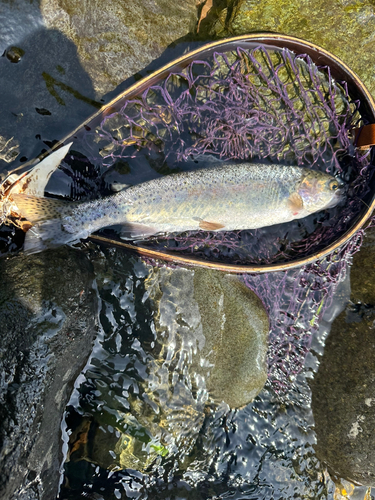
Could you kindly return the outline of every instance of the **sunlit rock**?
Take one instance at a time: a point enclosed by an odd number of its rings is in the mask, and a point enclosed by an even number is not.
[[[47,27],[59,30],[75,43],[83,67],[92,79],[95,90],[100,95],[112,90],[121,82],[144,68],[161,54],[171,43],[184,36],[194,29],[197,19],[196,0],[186,0],[174,2],[162,0],[135,2],[119,2],[115,0],[100,2],[93,0],[84,3],[68,0],[41,0],[41,12]]]
[[[214,24],[206,27],[206,33],[212,36],[224,37],[262,31],[271,31],[299,37],[317,44],[339,57],[353,70],[357,73],[371,92],[375,94],[375,84],[373,76],[375,66],[373,55],[375,48],[375,41],[373,35],[375,28],[375,8],[372,0],[366,0],[359,2],[355,0],[334,0],[329,2],[322,0],[240,0],[229,8],[223,10]]]

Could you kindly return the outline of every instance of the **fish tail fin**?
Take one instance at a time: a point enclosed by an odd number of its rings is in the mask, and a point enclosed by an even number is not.
[[[44,221],[61,218],[61,215],[69,212],[69,205],[75,205],[63,200],[20,194],[12,194],[12,197],[21,215],[34,224]]]
[[[28,255],[40,252],[47,249],[57,247],[71,242],[76,239],[71,233],[68,233],[62,228],[61,219],[53,219],[49,221],[42,221],[37,227],[33,227],[28,230],[25,236],[24,246],[23,249],[24,253]]]
[[[71,215],[76,203],[71,203],[66,201],[49,198],[43,198],[34,196],[19,194],[14,194],[12,197],[19,210],[20,214],[34,225],[26,234],[24,246],[24,253],[31,254],[39,252],[45,249],[55,247],[78,240],[83,235],[68,231],[61,218]]]

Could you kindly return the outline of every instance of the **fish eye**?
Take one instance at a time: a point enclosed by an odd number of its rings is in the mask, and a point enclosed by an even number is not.
[[[331,182],[330,180],[329,186],[330,190],[335,191],[339,188],[339,185],[337,181],[336,180],[332,180]]]

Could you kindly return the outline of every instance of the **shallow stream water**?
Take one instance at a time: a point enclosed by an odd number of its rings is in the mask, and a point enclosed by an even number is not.
[[[144,282],[150,270],[148,266],[120,251],[110,250],[96,257],[96,265],[105,266],[106,274],[97,273],[100,330],[90,360],[77,381],[63,421],[64,450],[70,455],[64,467],[65,473],[60,498],[76,498],[83,490],[88,496],[92,491],[99,495],[91,498],[121,498],[125,491],[129,498],[192,498],[196,499],[221,498],[267,499],[272,498],[331,498],[335,489],[315,455],[313,446],[315,442],[314,423],[310,405],[312,396],[307,382],[317,367],[316,353],[321,352],[328,322],[316,337],[306,363],[306,370],[298,376],[287,395],[277,396],[270,386],[263,390],[253,403],[240,410],[230,411],[226,405],[212,406],[205,410],[196,395],[185,385],[186,395],[177,395],[169,411],[156,399],[151,404],[149,398],[153,363],[157,363],[157,335]],[[161,424],[177,441],[177,453],[159,457],[159,465],[143,466],[148,459],[141,442],[148,444],[154,426]],[[129,441],[119,449],[123,429]],[[119,466],[120,460],[130,468],[125,471]],[[180,346],[176,345],[172,356],[177,355]],[[336,303],[336,314],[343,305]],[[143,468],[143,474],[131,469]],[[130,412],[134,420],[126,420]],[[190,307],[186,303],[186,315]],[[181,397],[185,399],[185,404],[181,404]],[[186,368],[192,369],[186,361]]]
[[[88,360],[74,384],[69,401],[61,418],[60,467],[60,499],[197,499],[341,499],[335,485],[313,451],[316,440],[309,382],[317,370],[331,322],[344,307],[350,296],[349,274],[339,286],[336,296],[315,332],[301,372],[290,378],[288,390],[281,392],[269,382],[252,403],[239,410],[230,410],[228,406],[210,401],[204,379],[199,378],[199,338],[188,325],[191,318],[190,303],[186,302],[178,320],[186,326],[186,338],[169,344],[168,356],[172,359],[184,352],[180,366],[171,364],[165,374],[163,347],[168,341],[155,326],[156,302],[150,290],[150,276],[160,280],[159,269],[121,250],[100,248],[90,243],[81,246],[79,250],[91,266],[92,279],[90,290],[97,306],[94,346],[86,345]],[[109,96],[102,96],[84,69],[74,43],[56,28],[48,29],[42,14],[47,9],[46,2],[26,1],[0,2],[1,38],[0,57],[0,174],[4,176],[12,168],[20,166],[63,137],[94,112]],[[173,310],[178,295],[187,285],[193,271],[186,271],[186,279],[168,298]],[[54,317],[57,322],[53,296],[43,298],[46,317]],[[10,245],[13,229],[4,228],[0,236],[2,248],[13,249]],[[351,499],[364,499],[367,487],[356,487]],[[92,180],[93,195],[99,188],[94,173]],[[56,181],[62,193],[71,189]],[[90,187],[90,180],[81,185],[83,191]],[[58,268],[55,273],[60,275],[65,269]],[[173,390],[166,386],[173,380]],[[51,269],[48,280],[54,281]]]

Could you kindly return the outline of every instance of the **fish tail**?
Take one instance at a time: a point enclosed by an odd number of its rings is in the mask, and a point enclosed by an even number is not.
[[[39,252],[45,249],[59,246],[77,241],[82,237],[86,237],[87,235],[70,229],[62,220],[72,215],[74,209],[77,204],[60,200],[20,194],[14,194],[12,197],[21,215],[34,225],[26,234],[24,248],[24,253],[31,254]]]

